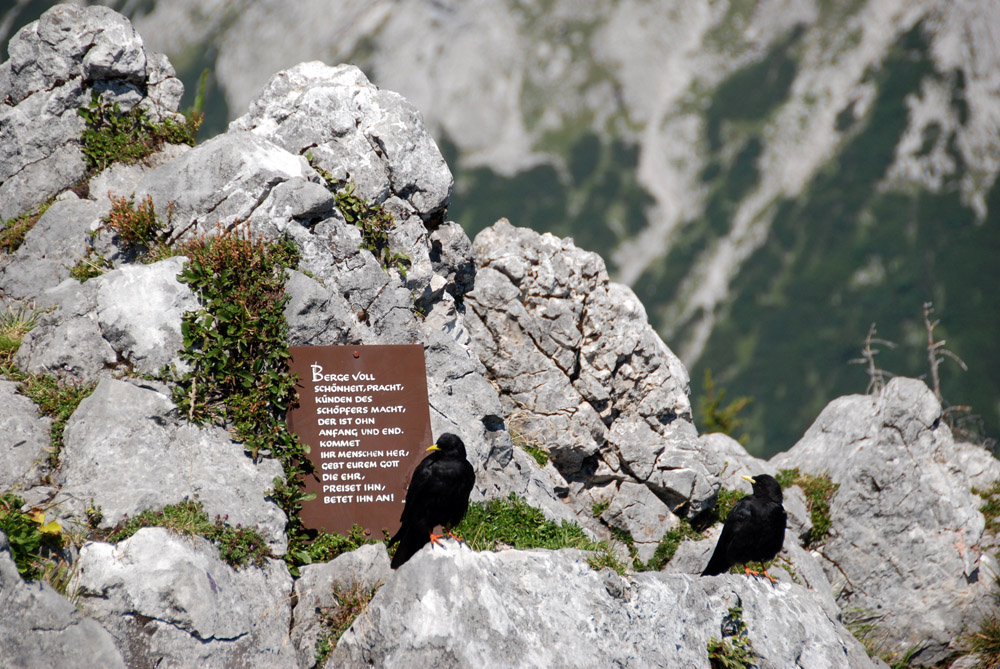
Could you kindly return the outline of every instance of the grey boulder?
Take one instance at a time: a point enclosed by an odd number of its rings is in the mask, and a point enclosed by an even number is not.
[[[358,194],[369,201],[381,202],[393,195],[405,200],[422,219],[427,221],[440,216],[449,201],[453,182],[452,176],[432,137],[426,130],[420,113],[398,93],[382,90],[370,83],[361,70],[352,65],[329,66],[319,62],[307,62],[276,74],[250,104],[248,113],[230,123],[230,131],[247,130],[269,139],[293,154],[312,153],[316,165],[338,180],[355,182]]]
[[[17,393],[17,383],[0,379],[0,490],[24,489],[39,484],[48,470],[47,459],[51,446],[51,419],[40,415],[35,405],[29,398]]]
[[[986,488],[1000,476],[1000,463],[982,447],[956,442],[942,418],[941,404],[922,381],[896,377],[877,395],[841,397],[827,406],[800,441],[789,451],[771,459],[777,467],[794,467],[813,474],[828,474],[839,487],[830,504],[832,533],[818,550],[840,606],[865,622],[876,624],[887,652],[902,654],[915,649],[914,662],[930,665],[951,654],[956,637],[979,620],[979,616],[994,602],[997,565],[988,548],[995,542],[985,531],[985,521],[979,510],[982,501],[971,488]]]
[[[571,550],[478,552],[447,541],[445,548],[424,548],[377,591],[364,616],[359,617],[342,638],[326,666],[547,667],[709,667],[707,644],[712,637],[723,638],[723,621],[732,607],[741,606],[749,640],[758,655],[758,667],[817,669],[872,666],[862,646],[809,590],[793,584],[771,584],[732,576],[703,578],[680,574],[646,573],[621,576],[609,570],[596,571],[587,566],[585,553]]]
[[[111,635],[96,621],[85,616],[70,601],[44,582],[27,583],[22,579],[12,558],[8,538],[0,532],[0,667],[64,667],[68,669],[89,669],[93,667],[124,668],[126,664]]]
[[[107,528],[146,509],[157,509],[189,499],[200,500],[209,516],[224,516],[231,525],[257,526],[275,553],[282,554],[286,547],[285,516],[274,503],[266,499],[275,477],[283,475],[279,462],[267,459],[254,463],[224,429],[216,427],[200,428],[179,418],[169,395],[154,384],[144,387],[113,379],[101,379],[92,395],[82,401],[66,425],[60,467],[54,479],[61,488],[53,503],[60,513],[82,517],[88,505],[100,507]]]
[[[82,612],[100,622],[108,630],[129,666],[190,667],[221,667],[244,666],[297,667],[292,649],[285,643],[291,620],[292,579],[281,560],[268,560],[264,566],[234,569],[220,559],[216,547],[202,537],[182,537],[162,528],[146,528],[116,545],[94,542],[81,547],[76,573],[69,586]]]
[[[0,220],[16,216],[80,181],[86,173],[86,162],[80,144],[85,124],[77,109],[90,104],[90,91],[100,92],[109,102],[118,101],[124,111],[141,104],[155,121],[175,113],[184,89],[166,58],[147,51],[128,19],[104,6],[83,7],[61,3],[16,33],[8,44],[9,60],[0,65]]]

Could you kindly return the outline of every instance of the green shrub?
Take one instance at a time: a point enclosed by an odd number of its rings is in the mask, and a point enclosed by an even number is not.
[[[805,496],[813,527],[806,542],[807,547],[821,543],[829,533],[831,528],[830,503],[839,486],[827,474],[816,476],[801,472],[796,468],[792,469],[780,470],[776,479],[783,488],[793,485],[797,485],[802,489]]]
[[[132,164],[140,161],[162,148],[165,143],[194,145],[198,127],[201,122],[200,114],[189,116],[183,124],[168,117],[158,124],[150,120],[145,110],[137,106],[126,112],[121,110],[118,102],[108,104],[97,91],[93,91],[90,103],[77,111],[87,124],[81,136],[82,150],[88,162],[88,168],[93,172],[98,172],[115,163]]]
[[[334,533],[330,533],[319,531],[303,531],[295,547],[294,564],[309,564],[329,561],[342,554],[355,550],[364,545],[372,543],[378,543],[378,540],[367,536],[364,529],[356,523],[347,536]]]
[[[721,640],[713,637],[708,641],[707,648],[710,665],[713,669],[749,669],[756,666],[757,655],[753,648],[748,636],[746,625],[742,618],[742,607],[732,607],[723,621],[723,627],[726,632]]]
[[[493,550],[504,547],[519,549],[542,548],[550,549],[575,548],[595,552],[590,563],[593,568],[611,567],[620,572],[625,569],[615,558],[610,545],[606,542],[595,542],[589,539],[579,526],[564,520],[558,524],[545,518],[540,510],[528,505],[526,501],[512,493],[507,498],[490,500],[484,503],[471,503],[466,517],[453,531],[464,539],[473,550]]]
[[[109,196],[112,204],[109,214],[102,220],[102,226],[112,231],[116,234],[123,249],[143,254],[158,244],[166,241],[162,233],[166,224],[160,220],[155,211],[152,197],[148,196],[136,206],[133,198]],[[167,218],[172,216],[172,206]]]
[[[31,513],[25,513],[21,511],[25,501],[12,493],[0,494],[0,530],[5,534],[10,545],[12,556],[19,572],[25,580],[38,580],[48,568],[48,560],[43,554],[47,551],[56,551],[63,547],[64,539],[60,525],[54,521],[46,522],[44,511],[35,510]]]
[[[181,412],[195,423],[222,417],[233,423],[235,433],[255,459],[263,448],[275,456],[297,458],[305,455],[301,445],[287,431],[283,417],[295,396],[295,379],[286,369],[290,357],[283,308],[288,298],[284,295],[284,270],[297,264],[298,252],[289,241],[270,242],[252,238],[240,225],[211,237],[202,236],[185,244],[180,251],[190,259],[178,278],[189,285],[198,297],[201,308],[183,315],[182,324],[184,347],[180,355],[193,369],[180,379],[174,389],[174,399]]]
[[[312,153],[306,153],[307,160],[326,182],[329,189],[334,193],[336,204],[348,223],[356,226],[360,229],[362,237],[362,248],[370,251],[385,270],[396,269],[402,277],[406,278],[406,269],[411,261],[405,254],[390,252],[388,233],[394,226],[395,222],[391,214],[380,204],[372,204],[355,194],[356,185],[353,181],[345,183],[338,180],[328,173],[315,165]]]
[[[742,396],[734,400],[725,406],[721,406],[726,394],[725,388],[716,391],[715,383],[710,370],[706,369],[704,379],[704,394],[698,398],[698,406],[701,417],[700,423],[704,433],[720,432],[735,437],[735,431],[747,422],[737,415],[754,400],[750,397]],[[748,434],[743,434],[737,439],[741,444],[745,444],[749,438]]]

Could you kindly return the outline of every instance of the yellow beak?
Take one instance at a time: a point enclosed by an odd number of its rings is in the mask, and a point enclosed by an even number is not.
[[[750,476],[744,475],[740,477],[748,481],[752,484],[756,483],[755,482],[755,479]]]
[[[425,452],[428,451],[439,451],[440,449],[436,443],[428,447]]]

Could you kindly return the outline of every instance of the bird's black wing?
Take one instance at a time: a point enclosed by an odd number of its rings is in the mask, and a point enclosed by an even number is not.
[[[389,541],[389,546],[399,544],[391,562],[391,568],[396,569],[408,560],[430,540],[429,533],[436,523],[431,522],[428,516],[430,512],[429,504],[433,497],[435,470],[434,464],[436,459],[427,457],[415,469],[408,488],[403,511],[401,515],[401,526]]]
[[[419,463],[413,474],[408,487],[403,511],[400,519],[403,527],[416,518],[427,506],[429,497],[433,495],[434,480],[436,476],[435,459],[428,457]]]
[[[711,558],[702,575],[717,575],[727,572],[737,561],[733,558],[743,552],[742,548],[752,531],[752,496],[747,496],[739,500],[727,516],[718,542]]]

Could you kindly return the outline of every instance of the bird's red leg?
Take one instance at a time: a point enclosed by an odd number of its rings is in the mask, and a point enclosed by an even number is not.
[[[771,582],[772,584],[776,583],[776,580],[768,574],[766,568],[763,568],[763,563],[762,565],[762,571],[764,576],[768,578]]]
[[[435,544],[443,546],[442,542],[440,540],[446,535],[442,534],[438,535],[433,533],[431,530],[430,535],[430,541],[432,545]]]
[[[759,572],[751,570],[748,565],[744,565],[745,574],[748,576],[752,575],[754,576],[758,576]]]
[[[453,539],[461,543],[465,543],[463,538],[453,533],[451,529],[449,527],[447,530],[446,528],[446,533]]]

